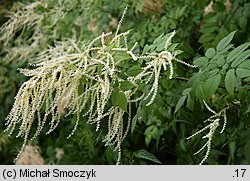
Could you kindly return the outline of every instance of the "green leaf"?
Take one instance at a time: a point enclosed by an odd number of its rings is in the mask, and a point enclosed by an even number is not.
[[[180,147],[181,147],[183,151],[187,152],[188,151],[186,147],[186,141],[185,143],[186,139],[180,139],[179,141]]]
[[[243,16],[242,15],[239,19],[239,27],[243,30],[245,31],[247,26],[247,19],[248,21],[247,17]]]
[[[120,84],[120,88],[122,91],[126,91],[131,90],[134,86],[134,84],[133,84],[129,81],[126,80],[124,81]]]
[[[234,91],[236,77],[235,79],[235,71],[234,69],[230,69],[226,74],[225,79],[225,84],[226,90],[227,90],[229,94],[233,95]]]
[[[111,95],[111,101],[113,105],[113,106],[117,106],[118,104],[118,108],[119,107],[126,112],[127,112],[127,99],[124,93],[125,92],[122,92],[119,88],[115,88]]]
[[[182,93],[182,95],[188,95],[191,90],[191,88],[186,88],[188,89],[184,89]]]
[[[222,66],[222,70],[226,71],[229,67],[228,63],[226,63]]]
[[[178,19],[183,16],[184,13],[187,7],[187,5],[185,5],[185,6],[177,8],[175,15],[175,19]]]
[[[211,77],[217,74],[220,70],[217,68],[214,69],[209,72],[208,72],[207,76],[210,77]]]
[[[199,38],[199,42],[203,44],[209,43],[210,42],[214,40],[215,34],[213,33],[206,33],[208,34],[204,34]]]
[[[160,40],[161,41],[163,38],[164,33],[161,34],[161,35],[156,38],[153,42],[153,44],[158,44]]]
[[[210,24],[209,23],[210,26],[206,26],[206,23],[205,26],[204,24],[200,30],[201,33],[204,34],[212,33],[218,29],[218,26],[213,26]]]
[[[181,108],[184,103],[184,102],[187,97],[187,95],[183,96],[182,96],[179,100],[176,105],[175,112],[173,113],[175,113]]]
[[[103,64],[98,64],[97,71],[98,75],[101,76],[102,74],[102,70],[104,66]]]
[[[214,48],[210,48],[206,51],[205,56],[208,58],[213,58],[214,57],[216,52]]]
[[[161,164],[161,162],[151,153],[143,149],[142,149],[140,150],[139,150],[135,152],[134,151],[134,156],[138,158],[139,158],[151,161],[156,163]]]
[[[195,93],[196,97],[197,97],[202,100],[204,100],[202,99],[206,100],[205,89],[205,83],[201,81],[200,80],[197,84],[197,86],[195,90]]]
[[[119,96],[118,101],[118,105],[123,111],[127,112],[127,104],[128,104],[126,96],[125,96],[124,92],[120,91],[118,95]]]
[[[219,54],[216,58],[216,63],[219,67],[223,67],[221,66],[225,65],[225,61],[226,61],[224,56],[220,55]]]
[[[78,86],[78,95],[80,95],[84,93],[84,83],[83,85],[81,81]]]
[[[233,160],[234,160],[236,148],[236,142],[235,141],[231,141],[229,144],[230,155],[232,159]]]
[[[239,76],[241,78],[249,77],[250,67],[250,60],[247,60],[245,61],[239,65],[237,69],[236,70],[237,76]]]
[[[149,134],[145,136],[145,143],[147,147],[150,143],[152,139],[152,135]]]
[[[219,66],[215,63],[209,63],[207,67],[206,68],[207,70],[211,70],[217,68]],[[213,59],[212,58],[212,60],[213,60]]]
[[[250,76],[250,70],[248,69],[241,68],[237,68],[236,70],[236,74],[239,78],[243,78],[248,77]]]
[[[110,165],[114,164],[114,161],[113,156],[109,147],[107,148],[106,148],[105,152],[106,158],[109,164],[112,164]]]
[[[137,113],[132,120],[131,127],[131,134],[134,132],[138,119]]]
[[[126,60],[131,59],[131,57],[127,52],[123,51],[120,51],[116,52],[114,56],[113,56],[116,62],[117,61],[122,61]]]
[[[127,70],[126,74],[129,76],[135,76],[142,72],[142,68],[140,66],[136,65],[133,66]]]
[[[205,93],[206,93],[205,95],[207,98],[214,94],[216,91],[219,85],[221,80],[221,76],[220,74],[216,74],[216,75],[208,79],[207,80],[205,84]]]
[[[232,32],[228,35],[222,39],[220,41],[217,45],[216,48],[217,52],[221,51],[229,45],[233,38],[236,32],[237,31],[234,31]]]
[[[162,37],[162,38],[157,44],[156,51],[160,52],[161,51],[165,48],[166,38],[166,36]]]
[[[112,43],[108,45],[105,49],[107,51],[109,51],[115,47],[115,43]]]
[[[69,69],[74,71],[77,70],[77,66],[73,64],[69,64],[68,66],[68,70]]]
[[[187,98],[187,105],[186,103],[187,108],[191,110],[192,111],[194,107],[194,101],[193,97],[189,94]]]
[[[247,50],[242,53],[237,57],[236,58],[233,62],[232,61],[231,67],[236,67],[244,61],[250,56],[250,50]]]
[[[217,55],[220,55],[225,53],[230,49],[234,47],[233,44],[229,44],[229,45],[222,50],[223,51],[217,52]]]
[[[193,63],[194,63],[195,66],[202,67],[204,64],[204,66],[208,64],[208,60],[210,60],[206,57],[202,57],[195,59]]]
[[[245,61],[238,66],[238,68],[242,68],[250,70],[250,60],[247,60]]]
[[[146,54],[148,51],[149,53],[150,47],[147,43],[144,47],[142,54]]]
[[[144,135],[151,135],[152,138],[156,139],[159,131],[157,126],[154,124],[152,125],[151,125],[148,127],[147,128],[144,133]]]
[[[115,88],[111,95],[111,101],[113,106],[117,106],[119,97],[119,89],[117,88]]]
[[[250,43],[248,42],[249,43],[245,43],[232,50],[228,55],[226,61],[228,63],[232,62],[234,60],[243,52],[249,47]]]

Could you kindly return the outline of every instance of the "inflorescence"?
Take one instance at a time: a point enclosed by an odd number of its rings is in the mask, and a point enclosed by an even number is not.
[[[212,140],[215,133],[215,132],[220,125],[220,121],[222,117],[224,120],[224,121],[220,134],[224,132],[227,122],[226,110],[230,107],[227,107],[218,112],[218,113],[214,111],[211,107],[209,107],[207,103],[203,100],[203,102],[208,111],[214,114],[204,121],[204,123],[209,122],[209,124],[203,128],[193,134],[186,139],[190,139],[195,136],[205,131],[205,130],[209,130],[207,134],[201,138],[203,139],[207,139],[207,142],[195,153],[193,154],[196,155],[200,153],[200,152],[206,148],[207,148],[206,154],[200,163],[200,165],[204,163],[207,159],[210,153],[211,149]]]
[[[83,117],[87,117],[87,123],[96,125],[96,131],[99,130],[101,121],[105,118],[108,120],[108,132],[105,137],[104,141],[106,146],[114,145],[118,155],[117,165],[120,163],[121,155],[121,145],[129,131],[131,119],[131,103],[138,101],[147,101],[147,106],[153,103],[157,94],[159,80],[161,72],[169,70],[169,79],[173,78],[173,60],[188,66],[195,67],[187,63],[177,59],[174,52],[167,51],[172,39],[175,34],[175,31],[170,34],[166,41],[164,50],[160,52],[150,52],[143,55],[138,55],[133,53],[137,43],[129,49],[127,37],[131,31],[119,32],[123,20],[127,9],[126,7],[118,24],[115,34],[112,39],[112,32],[103,33],[91,42],[80,47],[72,40],[57,42],[55,47],[51,47],[38,55],[36,64],[33,64],[34,69],[19,69],[19,72],[31,78],[22,84],[15,98],[14,104],[9,114],[6,119],[7,131],[11,136],[18,124],[20,125],[18,133],[16,137],[23,137],[24,141],[21,150],[17,156],[17,159],[24,150],[29,140],[35,139],[41,132],[47,122],[49,122],[49,127],[48,134],[55,130],[60,122],[61,118],[71,115],[76,115],[76,121],[73,129],[67,138],[69,138],[75,133],[80,121]],[[135,76],[119,77],[121,66],[119,66],[120,62],[115,56],[117,52],[122,52],[132,60],[137,61],[141,59],[148,60],[142,65],[142,71]],[[110,98],[115,89],[113,85],[114,80],[119,83],[128,81],[135,86],[132,89],[123,91],[128,105],[127,111],[116,105],[110,105]],[[144,93],[139,97],[134,96],[141,82],[151,85],[151,89],[148,93]],[[33,135],[31,130],[35,123],[37,127]],[[104,39],[108,37],[111,40],[107,43]],[[4,26],[11,26],[8,23]],[[34,19],[38,21],[39,17]],[[101,67],[101,71],[97,70]]]

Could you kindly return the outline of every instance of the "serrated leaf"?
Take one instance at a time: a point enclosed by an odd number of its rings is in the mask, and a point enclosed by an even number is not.
[[[214,57],[216,52],[214,48],[210,48],[206,51],[205,56],[208,58],[213,58]]]
[[[237,47],[230,52],[227,57],[226,62],[229,63],[236,59],[237,57],[249,47],[250,43],[248,42],[249,43],[245,43]]]
[[[232,61],[231,67],[237,67],[239,65],[249,57],[250,57],[250,50],[247,50],[242,53],[237,57],[236,58],[233,62]]]
[[[250,70],[242,68],[237,68],[236,71],[236,75],[240,78],[245,78],[250,76]]]
[[[184,103],[184,102],[187,97],[187,95],[183,96],[182,96],[179,100],[176,105],[175,112],[175,113],[181,108]]]
[[[225,84],[226,90],[227,90],[229,94],[233,95],[234,91],[235,83],[236,78],[235,80],[235,71],[234,69],[230,69],[226,74],[225,79]]]
[[[220,74],[216,74],[216,75],[208,79],[207,80],[205,84],[205,96],[208,97],[209,97],[215,93],[221,81],[221,76]]]
[[[237,31],[234,31],[232,32],[228,35],[222,39],[220,41],[217,45],[216,48],[217,52],[221,51],[229,45],[233,38],[236,32]]]
[[[145,159],[156,163],[161,164],[161,162],[151,153],[143,149],[141,150],[137,150],[139,151],[134,152],[134,156],[138,158]]]
[[[133,84],[129,81],[126,80],[124,81],[120,84],[120,88],[122,91],[126,91],[131,90],[134,86],[134,84]]]

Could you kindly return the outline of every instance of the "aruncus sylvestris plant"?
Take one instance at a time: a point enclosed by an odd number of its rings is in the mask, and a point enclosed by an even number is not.
[[[229,109],[229,106],[223,109],[217,113],[213,109],[209,107],[207,103],[203,100],[203,102],[205,106],[209,112],[213,113],[214,114],[204,121],[204,123],[209,122],[209,124],[203,128],[193,134],[186,139],[190,139],[195,136],[205,131],[205,130],[209,130],[209,131],[206,135],[201,138],[203,139],[207,139],[207,142],[195,153],[193,154],[196,155],[200,153],[200,152],[206,148],[207,148],[204,158],[201,160],[200,165],[204,163],[208,157],[211,149],[212,140],[215,133],[215,132],[220,125],[220,120],[222,116],[224,120],[224,121],[220,134],[224,132],[227,122],[226,110]]]
[[[17,126],[19,126],[19,131],[16,137],[22,137],[24,141],[21,149],[17,157],[18,158],[23,151],[29,140],[35,139],[41,132],[47,121],[50,127],[46,134],[48,134],[55,130],[60,122],[61,118],[76,114],[76,121],[74,127],[68,138],[72,136],[77,129],[79,123],[85,116],[87,119],[87,123],[96,125],[96,131],[98,131],[102,121],[107,120],[108,131],[103,141],[106,146],[114,145],[118,155],[117,164],[120,164],[121,154],[121,145],[129,131],[131,119],[131,104],[140,101],[147,101],[147,106],[153,103],[157,94],[159,80],[162,72],[169,71],[169,79],[173,78],[173,62],[174,60],[188,66],[195,67],[175,58],[181,52],[175,49],[178,44],[172,44],[171,40],[175,34],[175,31],[167,35],[158,37],[152,46],[145,47],[142,54],[134,53],[137,43],[130,48],[128,38],[130,31],[123,32],[119,32],[123,20],[127,9],[126,7],[114,34],[111,32],[103,33],[88,44],[82,43],[82,45],[78,44],[73,40],[57,43],[60,45],[43,52],[37,57],[37,63],[32,65],[36,68],[31,70],[27,69],[20,69],[18,71],[31,78],[22,84],[15,98],[14,104],[6,120],[7,127],[5,131],[12,135]],[[68,51],[62,55],[56,53],[60,47],[68,47]],[[146,91],[139,88],[148,85],[150,86],[150,90]],[[37,127],[34,134],[30,131],[33,126]],[[140,96],[135,96],[135,93],[140,93]]]

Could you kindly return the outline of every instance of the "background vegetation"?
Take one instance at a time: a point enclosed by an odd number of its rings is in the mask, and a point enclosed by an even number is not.
[[[250,88],[250,54],[248,49],[250,37],[250,3],[246,0],[219,0],[215,1],[205,0],[122,0],[94,0],[90,1],[82,0],[43,0],[46,5],[39,5],[34,9],[34,13],[40,16],[46,15],[35,25],[20,27],[8,41],[0,41],[0,164],[12,164],[22,144],[22,140],[16,139],[14,135],[9,138],[5,132],[5,119],[13,105],[14,99],[19,87],[27,78],[18,72],[17,68],[31,68],[29,64],[36,59],[37,55],[49,46],[53,47],[57,42],[72,38],[78,42],[91,40],[104,32],[115,30],[124,7],[127,3],[129,7],[121,29],[125,31],[131,29],[129,45],[138,42],[141,52],[147,44],[151,44],[159,36],[176,30],[176,34],[172,41],[178,43],[178,49],[183,51],[177,58],[199,67],[191,68],[178,63],[174,63],[174,76],[172,80],[168,80],[169,73],[165,73],[160,79],[159,90],[155,101],[151,106],[140,105],[133,105],[132,122],[131,129],[122,146],[122,157],[121,164],[199,164],[206,152],[193,155],[205,143],[200,134],[189,140],[185,139],[205,126],[203,121],[213,115],[204,106],[203,99],[207,102],[212,109],[218,112],[228,107],[227,112],[227,124],[225,130],[221,135],[217,129],[213,138],[211,152],[205,164],[250,164],[250,96],[249,92]],[[72,129],[75,117],[70,117],[63,120],[55,131],[48,135],[42,134],[32,143],[40,147],[41,154],[45,164],[115,164],[117,156],[110,147],[105,147],[102,141],[103,137],[102,128],[99,132],[95,132],[95,127],[81,121],[75,135],[69,139],[65,139]],[[32,0],[9,1],[3,0],[0,4],[0,26],[8,20],[7,14],[20,10],[24,5],[32,3]],[[228,42],[219,43],[224,36]],[[5,33],[0,30],[2,38]]]

